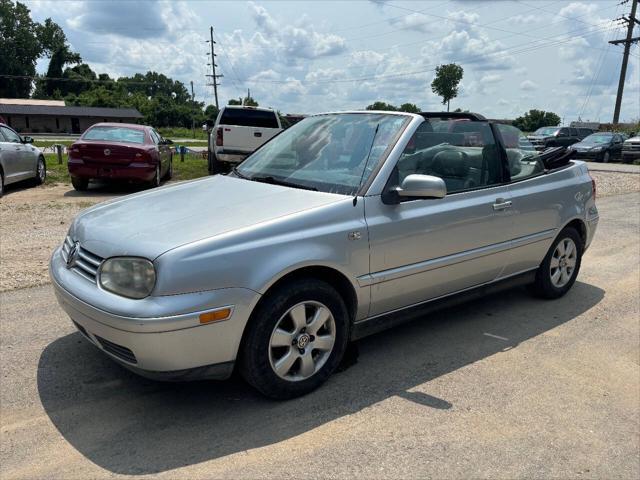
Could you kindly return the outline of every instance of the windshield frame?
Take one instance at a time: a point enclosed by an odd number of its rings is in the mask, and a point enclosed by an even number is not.
[[[325,116],[346,115],[378,115],[399,116],[406,117],[390,140],[386,148],[380,155],[375,164],[371,168],[371,172],[364,182],[361,180],[354,193],[350,194],[331,192],[332,194],[346,196],[344,197],[364,196],[367,191],[379,173],[380,169],[386,162],[391,152],[396,146],[409,126],[415,118],[423,119],[418,115],[405,112],[379,111],[374,110],[370,111],[349,111],[327,112],[311,115],[305,118],[313,118]],[[276,135],[263,144],[236,166],[235,170],[277,138],[289,129],[283,129]],[[250,181],[261,181],[258,179],[253,179],[240,170],[233,174],[238,177]],[[300,186],[299,189],[311,190],[305,186]],[[291,186],[291,188],[298,188],[298,187]],[[298,122],[297,125],[303,122]],[[329,193],[325,192],[319,191],[323,193]]]

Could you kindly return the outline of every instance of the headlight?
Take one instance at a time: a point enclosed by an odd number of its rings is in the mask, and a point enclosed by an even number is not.
[[[136,257],[115,257],[107,260],[101,265],[99,276],[99,281],[102,288],[113,293],[130,298],[139,299],[146,297],[150,294],[154,287],[156,278],[155,269],[153,263],[147,259]]]
[[[603,150],[603,147],[601,146],[596,146],[598,147],[594,147],[590,150],[593,151],[599,151]]]

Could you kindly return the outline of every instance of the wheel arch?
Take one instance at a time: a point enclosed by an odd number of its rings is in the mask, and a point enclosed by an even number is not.
[[[561,231],[568,227],[574,228],[578,233],[583,243],[583,248],[586,246],[588,233],[586,223],[580,218],[574,218],[566,223],[558,233],[558,236]]]
[[[358,308],[358,298],[355,286],[344,273],[335,268],[324,265],[303,265],[283,273],[275,280],[266,286],[260,300],[255,306],[254,311],[257,309],[263,299],[276,289],[286,283],[295,281],[304,278],[312,278],[324,281],[336,289],[344,301],[349,313],[351,321],[355,321]]]

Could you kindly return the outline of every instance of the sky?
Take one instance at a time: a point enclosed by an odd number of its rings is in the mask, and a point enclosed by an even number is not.
[[[223,73],[218,91],[221,105],[246,94],[248,89],[261,106],[268,106],[286,113],[309,113],[363,108],[378,100],[398,105],[407,102],[415,103],[424,111],[442,111],[442,101],[430,89],[437,65],[455,62],[465,68],[459,94],[450,107],[477,112],[491,118],[514,118],[533,108],[556,112],[566,124],[574,120],[610,122],[612,118],[624,47],[608,44],[608,40],[625,38],[626,27],[614,20],[630,12],[630,2],[620,6],[621,0],[430,0],[426,1],[376,0],[275,1],[63,0],[27,0],[34,19],[41,22],[48,16],[63,27],[73,49],[97,72],[118,76],[155,70],[187,84],[193,80],[196,100],[213,104],[213,88],[209,84],[209,27],[213,25],[218,75]],[[621,121],[640,120],[640,46],[632,46],[622,107]],[[38,63],[38,71],[44,73],[47,63],[45,58]]]

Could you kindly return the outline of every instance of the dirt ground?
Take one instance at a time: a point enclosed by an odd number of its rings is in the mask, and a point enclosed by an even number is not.
[[[49,283],[49,278],[47,273],[49,257],[56,246],[62,242],[74,217],[81,211],[97,203],[119,196],[132,193],[137,190],[127,186],[103,187],[80,193],[67,184],[31,188],[9,188],[0,202],[0,291],[5,291],[42,285]],[[597,196],[602,197],[631,192],[640,191],[640,174],[612,172],[591,172],[597,183]]]

